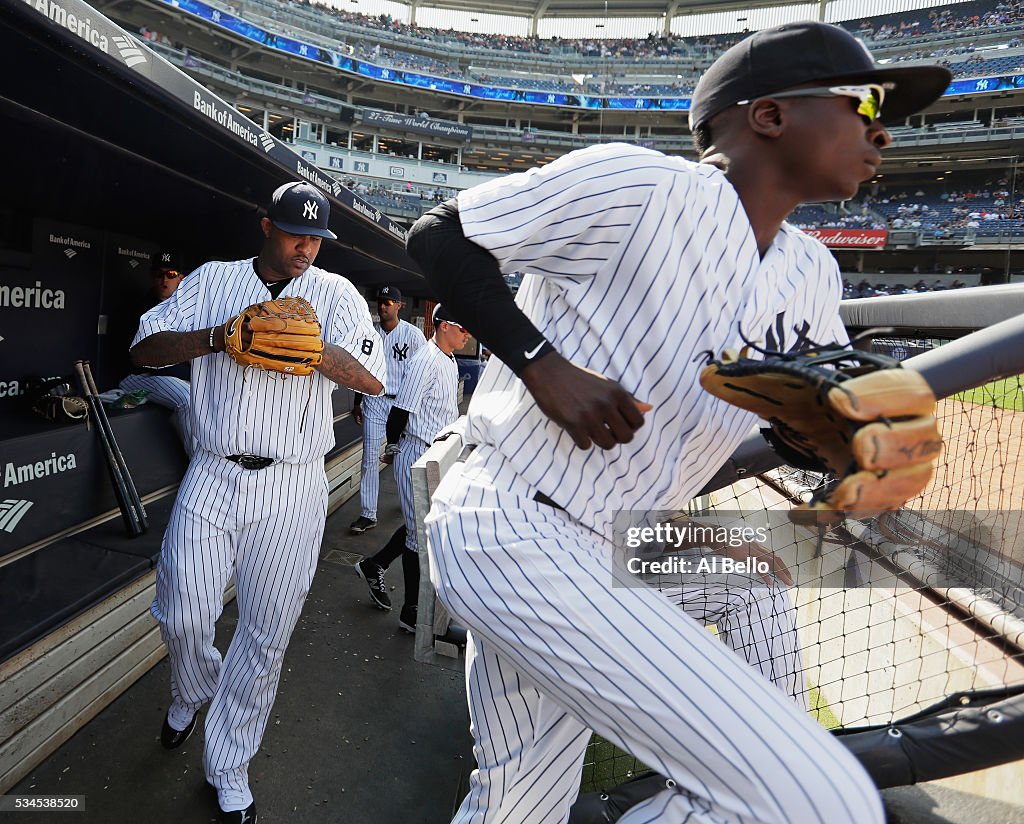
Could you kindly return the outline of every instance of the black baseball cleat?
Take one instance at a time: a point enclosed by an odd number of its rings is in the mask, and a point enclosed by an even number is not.
[[[198,711],[193,716],[187,727],[183,730],[179,731],[172,728],[165,716],[162,728],[160,738],[161,743],[164,748],[170,750],[176,749],[180,746],[189,738],[196,728],[198,720]]]
[[[353,566],[356,572],[367,584],[373,604],[383,610],[391,610],[392,606],[384,580],[385,569],[369,559],[364,559]]]
[[[404,605],[400,613],[399,626],[404,631],[415,634],[416,629],[418,605]]]
[[[256,810],[255,801],[244,810],[240,810],[227,812],[223,811],[219,811],[219,821],[223,824],[256,824],[258,817]]]
[[[361,534],[372,528],[376,527],[377,523],[376,521],[361,515],[350,526],[350,533],[356,535]]]

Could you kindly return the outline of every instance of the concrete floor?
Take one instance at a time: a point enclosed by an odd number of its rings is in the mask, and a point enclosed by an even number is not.
[[[412,660],[413,637],[397,630],[398,609],[386,614],[372,607],[364,584],[355,574],[350,564],[380,549],[401,522],[392,472],[382,472],[380,526],[360,536],[348,536],[348,526],[358,513],[358,499],[351,500],[329,518],[318,572],[289,648],[275,707],[260,751],[249,768],[261,823],[304,822],[311,824],[442,824],[449,821],[473,766],[462,678],[460,670],[419,664]],[[62,821],[103,824],[197,824],[216,821],[216,798],[205,784],[202,765],[202,725],[182,749],[169,753],[159,746],[159,730],[168,705],[169,668],[165,658],[14,789],[11,794],[84,794],[84,813],[33,813],[25,822]],[[918,785],[883,792],[890,824],[1024,824],[1024,809],[938,786]],[[223,651],[238,618],[233,604],[228,606],[218,628],[218,644]],[[396,562],[389,573],[394,604],[403,603],[401,564]],[[2,820],[22,820],[8,813]]]
[[[312,824],[432,824],[449,821],[472,761],[462,673],[413,661],[413,636],[398,630],[398,609],[387,614],[371,606],[365,584],[355,574],[350,563],[378,550],[402,521],[391,470],[382,473],[380,526],[360,536],[348,536],[348,526],[358,513],[358,500],[349,501],[329,519],[318,572],[288,650],[276,703],[260,751],[250,766],[250,780],[262,823],[305,822]],[[84,794],[86,811],[78,813],[33,813],[25,822],[61,821],[102,824],[185,824],[216,821],[216,797],[205,785],[202,763],[202,725],[179,751],[167,752],[159,745],[159,732],[169,701],[169,668],[166,657],[16,787],[10,794]],[[238,619],[232,602],[218,624],[218,647],[223,651]],[[387,576],[396,586],[392,601],[402,604],[402,565],[396,562]],[[21,817],[0,813],[3,821]]]

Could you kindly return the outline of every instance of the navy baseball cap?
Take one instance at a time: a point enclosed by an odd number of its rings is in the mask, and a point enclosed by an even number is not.
[[[399,289],[392,286],[383,286],[378,292],[376,297],[378,301],[390,300],[398,302],[402,302],[402,294]]]
[[[432,324],[436,327],[442,322],[448,322],[459,326],[465,328],[444,305],[438,304],[435,308],[432,315]]]
[[[155,270],[180,270],[180,265],[179,257],[175,251],[168,249],[164,249],[157,253],[151,260],[151,268]]]
[[[291,234],[300,235],[311,235],[329,239],[337,239],[336,235],[328,228],[330,213],[330,205],[325,195],[309,183],[301,182],[293,182],[283,185],[274,191],[268,211],[268,218],[275,227]]]
[[[876,63],[867,47],[858,39],[841,27],[817,22],[796,22],[762,30],[746,38],[723,53],[700,78],[692,97],[689,119],[691,131],[736,103],[765,96],[811,82],[837,80],[872,82],[882,85],[886,91],[882,114],[886,121],[898,120],[925,108],[939,98],[949,85],[953,75],[945,68],[937,65],[911,66],[884,66]]]

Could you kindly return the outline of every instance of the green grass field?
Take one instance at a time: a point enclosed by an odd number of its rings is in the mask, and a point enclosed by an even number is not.
[[[840,721],[824,700],[820,692],[816,686],[811,685],[809,692],[809,699],[810,711],[812,715],[819,724],[829,730],[837,728],[841,726]]]
[[[1024,411],[1024,391],[1022,391],[1021,378],[1018,376],[994,381],[983,386],[954,395],[956,399],[964,402],[1020,411]]]

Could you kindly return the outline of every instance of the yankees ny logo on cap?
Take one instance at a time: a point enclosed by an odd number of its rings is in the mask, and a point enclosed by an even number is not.
[[[285,232],[296,235],[309,235],[333,240],[338,237],[328,228],[330,213],[330,204],[325,195],[309,183],[303,182],[294,182],[283,185],[274,191],[267,211],[270,222],[277,228]]]

